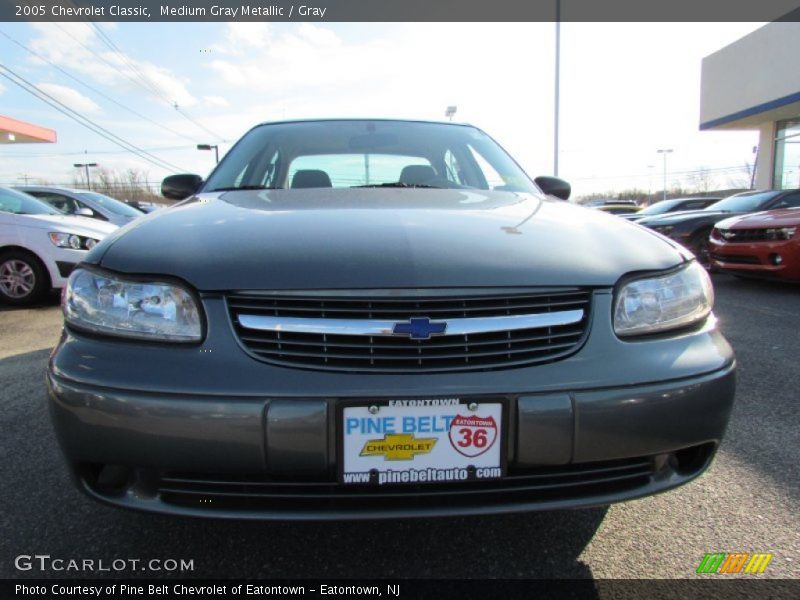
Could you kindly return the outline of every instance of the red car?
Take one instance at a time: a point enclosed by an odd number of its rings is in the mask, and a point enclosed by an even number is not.
[[[762,212],[730,218],[717,223],[711,233],[709,249],[712,265],[720,270],[738,275],[772,278],[800,282],[800,207]]]

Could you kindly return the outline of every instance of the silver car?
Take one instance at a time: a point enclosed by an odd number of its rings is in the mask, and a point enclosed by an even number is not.
[[[123,226],[146,213],[118,200],[97,192],[50,186],[20,186],[14,188],[44,201],[60,211],[70,215],[95,218],[119,226]]]

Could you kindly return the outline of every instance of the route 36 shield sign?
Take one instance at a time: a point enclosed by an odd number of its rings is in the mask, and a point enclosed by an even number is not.
[[[488,451],[496,441],[498,430],[496,422],[493,416],[483,417],[476,415],[457,415],[450,425],[449,436],[450,442],[454,449],[461,454],[468,457],[477,457]]]

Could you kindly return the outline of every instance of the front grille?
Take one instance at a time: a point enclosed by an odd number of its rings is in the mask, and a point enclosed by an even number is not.
[[[586,498],[603,494],[617,493],[647,485],[656,471],[652,456],[627,459],[529,469],[496,480],[453,483],[432,485],[346,486],[326,481],[316,482],[292,482],[270,481],[263,475],[240,476],[187,473],[162,473],[156,484],[157,492],[163,502],[177,505],[222,510],[290,510],[297,513],[306,510],[357,510],[400,507],[407,510],[470,505],[497,506],[530,502]]]
[[[238,293],[227,295],[228,307],[237,336],[250,354],[261,360],[286,366],[323,370],[386,372],[437,372],[499,369],[558,360],[576,351],[587,335],[592,292],[582,289],[565,290],[506,295],[409,297],[376,295],[368,297],[334,296],[323,297],[297,296],[278,296],[253,293]],[[246,315],[292,318],[318,319],[321,325],[328,319],[355,319],[406,322],[412,318],[428,318],[433,320],[549,314],[577,310],[584,312],[580,321],[566,325],[439,336],[423,339],[389,335],[352,335],[258,330],[243,327],[239,317]]]
[[[782,228],[764,228],[760,229],[719,229],[720,235],[727,243],[740,243],[766,241],[784,241],[786,238],[778,231]]]
[[[760,261],[758,257],[745,255],[732,255],[728,254],[712,253],[711,256],[714,260],[725,263],[738,264],[760,264]]]

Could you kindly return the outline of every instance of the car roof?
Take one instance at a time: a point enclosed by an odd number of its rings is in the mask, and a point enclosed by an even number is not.
[[[34,191],[56,191],[74,193],[84,193],[90,190],[85,190],[72,188],[61,186],[39,185],[24,185],[22,186],[15,186],[15,189],[23,191],[27,190]]]
[[[277,125],[297,123],[332,122],[348,122],[371,121],[384,122],[407,123],[433,124],[440,125],[447,125],[459,127],[470,127],[475,128],[475,126],[466,122],[456,122],[436,120],[414,119],[380,118],[360,117],[361,118],[351,117],[345,118],[318,118],[296,119],[291,119],[275,121],[269,121],[261,122],[253,127],[258,127],[266,125]]]

